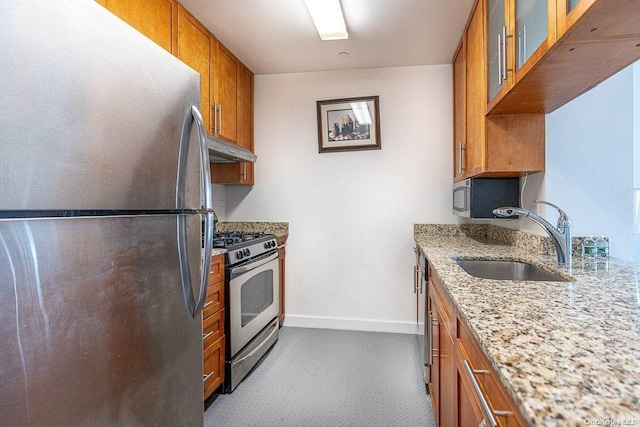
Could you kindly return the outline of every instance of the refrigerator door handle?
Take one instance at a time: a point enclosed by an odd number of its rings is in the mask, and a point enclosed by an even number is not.
[[[201,312],[206,301],[208,288],[208,281],[210,270],[214,231],[214,222],[213,203],[209,164],[209,159],[204,121],[200,113],[196,107],[192,105],[191,110],[197,126],[200,152],[201,180],[201,192],[204,210],[206,211],[204,233],[205,233],[204,246],[204,257],[202,261],[199,299],[195,306],[193,314],[194,318]]]
[[[199,314],[205,303],[207,296],[209,271],[210,271],[213,236],[214,217],[208,157],[208,150],[206,144],[206,133],[203,120],[198,108],[192,105],[186,114],[181,136],[176,195],[176,204],[178,208],[185,208],[185,200],[186,166],[189,148],[189,142],[193,123],[195,123],[198,135],[200,158],[200,188],[203,207],[205,212],[204,239],[204,258],[202,259],[200,285],[197,302],[194,297],[191,284],[190,264],[187,249],[186,216],[182,215],[178,216],[178,247],[183,291],[187,308],[194,318]]]

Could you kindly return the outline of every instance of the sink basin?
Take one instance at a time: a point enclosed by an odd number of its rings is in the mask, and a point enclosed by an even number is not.
[[[460,259],[455,262],[470,275],[479,278],[499,280],[528,281],[554,281],[567,282],[568,280],[549,272],[534,265],[517,261],[487,260],[478,260]]]

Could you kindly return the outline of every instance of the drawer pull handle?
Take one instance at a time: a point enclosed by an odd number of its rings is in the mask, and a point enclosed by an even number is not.
[[[476,373],[483,373],[487,371],[474,371],[468,361],[464,360],[463,362],[465,370],[468,376],[472,383],[475,392],[480,402],[483,411],[486,415],[488,419],[490,427],[497,427],[498,425],[495,415],[482,391],[478,382],[475,376]]]
[[[209,337],[214,334],[215,331],[212,331],[208,333],[205,335],[204,333],[203,336],[203,340],[207,339]]]
[[[215,371],[213,371],[207,375],[204,375],[203,373],[203,382],[206,382],[213,374],[214,376]]]

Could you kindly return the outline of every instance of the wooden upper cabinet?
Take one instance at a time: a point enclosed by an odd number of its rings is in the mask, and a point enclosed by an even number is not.
[[[237,71],[237,95],[236,99],[237,111],[236,119],[237,123],[236,133],[237,139],[236,144],[250,151],[254,151],[253,115],[254,99],[253,101],[254,80],[254,76],[252,72],[242,64],[238,62]],[[212,182],[218,184],[241,185],[254,185],[254,163],[246,162],[241,163],[221,164],[212,164],[211,171]]]
[[[201,97],[200,110],[204,120],[206,129],[211,130],[210,87],[211,45],[212,38],[206,28],[201,24],[185,9],[179,4],[178,11],[178,27],[177,57],[182,61],[200,74],[200,83]]]
[[[470,177],[483,172],[486,168],[485,155],[486,155],[485,144],[486,140],[485,123],[486,96],[487,90],[485,72],[484,15],[484,2],[480,0],[476,4],[471,17],[465,39],[466,51],[465,92],[465,107],[466,145],[463,153],[464,157],[465,173],[458,178]]]
[[[214,125],[213,134],[226,140],[233,142],[237,142],[237,121],[238,71],[240,66],[239,62],[232,53],[216,40],[211,38],[212,63],[213,73],[211,79],[212,91],[211,96],[213,101],[214,121]]]
[[[531,56],[523,56],[525,62],[521,65],[507,55],[507,67],[516,70],[514,76],[507,79],[508,87],[494,96],[491,90],[488,97],[487,113],[491,115],[549,113],[562,106],[629,65],[640,59],[640,8],[637,0],[547,0],[548,38],[534,50],[542,36],[538,33],[534,38],[530,30],[531,26],[516,27],[517,7],[511,15],[514,21],[512,37],[507,39],[507,51],[519,54],[517,48]],[[489,32],[487,42],[489,47],[498,43],[497,36]],[[522,39],[527,45],[517,43],[520,32],[529,35]],[[491,68],[491,54],[486,63]],[[520,22],[528,22],[523,16]],[[487,85],[495,84],[490,80]],[[516,68],[511,67],[512,61]]]
[[[169,52],[176,54],[177,50],[177,27],[178,3],[174,0],[97,0],[97,2],[157,44]]]
[[[486,25],[487,31],[486,44],[487,48],[488,98],[488,110],[492,109],[514,86],[549,49],[556,40],[556,0],[486,0]]]
[[[527,173],[543,171],[545,166],[545,118],[543,114],[523,115],[486,116],[486,96],[488,90],[485,64],[487,48],[485,42],[484,8],[488,3],[481,0],[476,3],[459,51],[454,59],[454,119],[455,146],[453,151],[456,170],[455,181],[472,177],[515,177]],[[464,138],[463,149],[460,150],[459,141]],[[464,86],[464,96],[458,96]]]
[[[466,148],[466,52],[465,33],[454,59],[453,67],[454,79],[453,95],[454,103],[454,139],[453,143],[454,155],[454,181],[462,179],[466,170],[466,166],[464,160],[464,152]]]
[[[237,144],[242,147],[247,149],[252,152],[254,151],[254,125],[253,109],[254,75],[249,69],[241,65],[238,69],[237,109]],[[254,185],[254,163],[245,162],[238,165],[240,184]]]

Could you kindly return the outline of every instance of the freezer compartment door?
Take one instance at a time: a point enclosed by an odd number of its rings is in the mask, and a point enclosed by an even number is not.
[[[0,425],[158,425],[203,426],[202,331],[201,316],[194,317],[186,305],[179,264],[176,216],[152,216],[0,221],[0,385]],[[200,215],[191,215],[187,220],[189,256],[196,261],[191,267],[192,277],[199,277],[200,247]]]
[[[0,110],[0,210],[144,210],[176,208],[176,191],[181,135],[185,116],[193,106],[199,107],[199,75],[187,66],[96,3],[61,0],[53,2],[11,2],[0,2]],[[185,205],[177,208],[201,208],[198,157],[198,139],[194,128],[190,136],[193,145],[189,153],[189,171]]]

